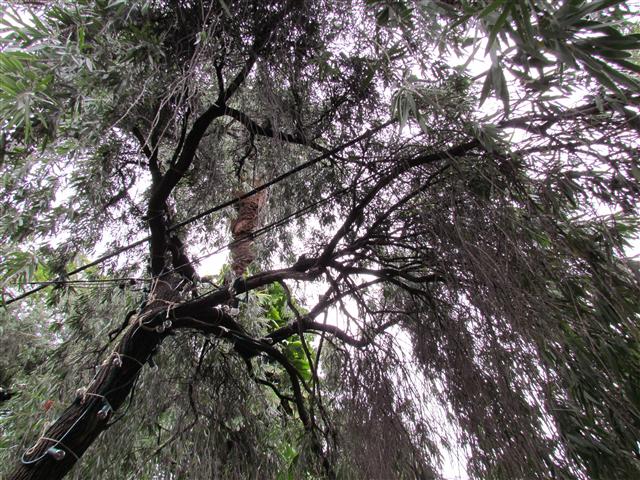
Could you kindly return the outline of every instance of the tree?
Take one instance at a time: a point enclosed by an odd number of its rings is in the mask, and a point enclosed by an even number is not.
[[[30,2],[3,9],[0,79],[2,202],[2,350],[0,354],[2,462],[10,479],[74,478],[441,478],[443,452],[451,448],[464,452],[467,473],[474,478],[637,478],[640,468],[639,266],[627,253],[637,233],[639,107],[638,62],[633,52],[640,44],[626,1],[382,1],[97,1]],[[199,261],[226,249],[232,253],[219,276],[199,276]]]

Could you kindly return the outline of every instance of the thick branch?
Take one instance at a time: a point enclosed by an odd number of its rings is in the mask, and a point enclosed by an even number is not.
[[[331,240],[324,249],[318,260],[318,265],[323,266],[327,264],[340,240],[347,234],[352,227],[363,214],[364,210],[376,196],[379,192],[392,183],[399,176],[415,167],[446,159],[451,159],[464,154],[481,145],[476,139],[471,141],[446,150],[429,154],[419,155],[411,159],[401,162],[375,184],[351,211]]]
[[[158,154],[157,135],[155,134],[156,128],[154,128],[150,139],[147,139],[137,126],[132,128],[132,132],[140,144],[142,151],[148,160],[148,164],[153,183],[160,183],[162,176],[158,164]]]
[[[22,459],[7,479],[12,480],[43,479],[54,480],[63,478],[100,434],[111,425],[115,412],[120,408],[135,385],[135,381],[142,367],[170,331],[179,328],[192,328],[236,342],[238,338],[244,339],[245,343],[253,342],[251,351],[263,351],[282,363],[287,359],[274,348],[266,344],[262,345],[243,334],[240,326],[230,317],[218,309],[201,310],[199,317],[176,318],[169,324],[167,320],[167,309],[160,300],[145,313],[133,318],[126,333],[116,348],[100,367],[95,377],[86,389],[79,390],[77,398],[33,446],[23,454]],[[302,404],[301,418],[306,426],[310,422]],[[282,364],[291,375],[293,366]],[[298,382],[293,380],[294,388],[298,385],[297,393],[301,396]],[[56,461],[56,450],[60,456]]]
[[[330,261],[329,266],[343,273],[350,274],[370,275],[382,279],[390,280],[397,277],[416,283],[426,283],[441,282],[445,279],[440,274],[430,274],[418,276],[411,275],[407,269],[402,269],[387,267],[377,269],[345,265],[336,261]]]
[[[356,348],[363,348],[371,344],[380,333],[382,333],[390,327],[398,323],[397,319],[390,320],[377,327],[369,332],[363,333],[362,338],[354,338],[337,326],[310,320],[308,316],[299,321],[294,322],[271,333],[268,337],[274,344],[279,343],[297,334],[301,331],[305,333],[310,332],[322,332],[331,334],[346,344]]]
[[[147,212],[151,234],[151,257],[152,273],[157,276],[163,271],[165,264],[164,256],[166,249],[166,240],[167,226],[163,216],[166,201],[173,190],[188,170],[192,163],[199,145],[208,128],[214,120],[224,115],[226,102],[232,97],[246,79],[255,64],[259,53],[267,44],[272,31],[282,15],[286,14],[294,2],[290,2],[281,14],[273,16],[262,25],[256,36],[248,58],[240,71],[225,90],[221,91],[216,103],[211,106],[197,118],[186,137],[182,133],[180,142],[175,151],[179,151],[179,155],[175,155],[168,170],[158,182],[154,182]]]
[[[53,480],[62,478],[75,464],[97,437],[109,427],[115,411],[121,406],[132,389],[141,368],[161,341],[164,336],[152,329],[142,328],[138,325],[132,325],[127,332],[111,356],[106,360],[85,392],[80,392],[75,400],[35,444],[32,448],[23,454],[21,461],[8,478],[12,480],[40,479],[45,478]],[[52,447],[61,452],[62,457],[58,461],[54,457]]]
[[[243,112],[227,106],[225,113],[240,123],[251,133],[257,135],[280,140],[288,143],[308,146],[322,152],[326,152],[329,150],[314,142],[309,142],[301,135],[294,135],[284,132],[275,131],[269,126],[262,126],[260,125]]]
[[[176,317],[192,315],[198,315],[201,311],[206,310],[214,306],[225,303],[236,295],[262,287],[278,281],[289,279],[294,280],[314,280],[320,275],[321,271],[310,266],[302,270],[294,266],[289,268],[268,271],[246,278],[238,278],[231,287],[218,289],[196,300],[191,301],[178,306],[173,310]]]
[[[168,247],[171,252],[173,271],[179,274],[193,284],[195,284],[197,274],[191,262],[186,253],[184,245],[176,233],[174,232],[169,235]]]

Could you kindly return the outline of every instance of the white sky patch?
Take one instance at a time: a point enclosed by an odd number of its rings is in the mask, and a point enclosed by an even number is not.
[[[222,251],[199,261],[199,264],[196,269],[198,275],[202,277],[207,276],[209,277],[218,275],[221,271],[225,264],[229,263],[229,255],[228,248]]]

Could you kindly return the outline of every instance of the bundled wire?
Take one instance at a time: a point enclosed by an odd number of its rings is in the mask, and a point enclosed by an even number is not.
[[[167,232],[174,231],[209,215],[227,208],[236,204],[242,200],[250,197],[284,180],[289,177],[318,163],[353,145],[392,124],[396,120],[390,120],[378,126],[371,128],[359,136],[333,149],[326,151],[322,154],[289,170],[267,182],[239,196],[203,211],[177,224],[167,228]],[[147,236],[139,240],[116,249],[114,251],[104,255],[65,274],[65,276],[69,276],[74,275],[143,244],[150,240],[152,236]],[[4,306],[8,305],[23,299],[51,285],[68,283],[68,280],[58,279],[46,283],[42,282],[36,287],[15,297],[4,302]]]
[[[348,186],[334,192],[252,232],[242,236],[208,253],[193,259],[190,263],[195,263],[215,255],[245,240],[258,238],[307,214],[314,211],[319,207],[351,191],[358,186],[366,183],[385,174],[388,169],[370,175]],[[119,277],[117,278],[91,279],[64,279],[36,282],[25,282],[17,285],[38,285],[37,287],[5,302],[5,305],[9,305],[49,286],[69,285],[74,286],[95,286],[101,284],[111,284],[127,282],[149,282],[151,278],[137,277]],[[128,247],[140,245],[144,239],[117,250],[111,254],[105,255],[66,274],[73,275],[102,262],[124,251]],[[164,272],[173,273],[186,265],[180,265]],[[175,230],[179,226],[183,226],[188,223],[182,222],[167,230]],[[191,222],[204,217],[202,213],[191,218]],[[249,192],[235,199],[246,198],[254,193]],[[233,205],[234,201],[226,206]],[[211,214],[213,209],[209,209]]]

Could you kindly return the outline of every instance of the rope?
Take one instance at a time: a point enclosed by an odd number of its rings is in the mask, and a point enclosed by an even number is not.
[[[36,458],[31,460],[25,460],[25,456],[30,454],[34,452],[38,445],[40,440],[44,439],[56,442],[50,448],[55,448],[62,444],[62,441],[71,431],[84,417],[87,413],[89,409],[85,409],[83,412],[62,436],[57,440],[42,436],[38,440],[35,445],[24,452],[21,457],[21,463],[25,465],[29,465],[37,463],[48,455],[49,449],[45,450],[45,452]],[[79,457],[72,450],[67,447],[62,446],[78,459]]]
[[[356,185],[353,185],[336,191],[326,197],[301,208],[292,213],[261,228],[240,237],[210,252],[195,258],[189,263],[197,262],[217,254],[245,240],[257,238],[299,217],[308,212],[313,210],[317,207],[327,203],[331,200],[349,192]],[[372,174],[357,183],[360,185],[384,174],[393,168],[390,167],[379,172]],[[168,270],[164,273],[169,274],[174,272],[185,266],[184,264]]]
[[[127,359],[136,363],[142,367],[145,365],[134,357],[123,353],[118,352],[114,350],[105,360],[102,365],[105,366],[113,360],[116,367],[122,367],[122,358]]]
[[[63,447],[64,451],[67,451],[72,454],[77,462],[79,459],[79,457],[74,451],[59,440],[45,436],[41,436],[33,447],[32,447],[25,452],[27,454],[33,453],[35,449],[42,440],[53,442],[55,443],[46,450],[44,454],[36,460],[32,461],[34,463],[45,457],[49,452],[50,448],[55,448],[59,446]],[[23,460],[23,463],[28,464],[32,463],[25,463]]]

